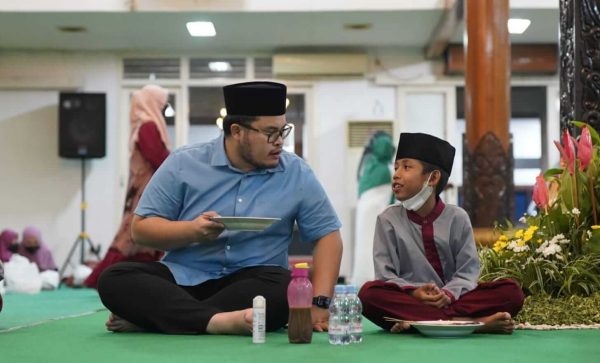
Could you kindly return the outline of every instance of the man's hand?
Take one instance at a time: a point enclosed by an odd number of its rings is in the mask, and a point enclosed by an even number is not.
[[[311,312],[313,326],[313,330],[319,332],[323,332],[328,330],[328,326],[329,312],[327,309],[320,308],[312,305]]]
[[[205,212],[194,220],[196,227],[197,236],[199,241],[210,241],[215,239],[223,232],[224,228],[223,224],[212,220],[213,217],[219,217],[218,213],[214,211]]]
[[[444,308],[451,303],[450,298],[440,289],[433,283],[428,283],[412,291],[412,296],[419,300],[424,302],[424,304],[435,307],[439,309]]]

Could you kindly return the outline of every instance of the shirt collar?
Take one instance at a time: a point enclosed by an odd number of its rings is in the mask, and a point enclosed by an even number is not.
[[[211,161],[211,166],[225,166],[230,165],[229,161],[226,154],[224,144],[224,135],[222,132],[218,137],[211,141],[213,145],[213,151]]]
[[[227,156],[224,144],[225,140],[223,132],[221,135],[210,142],[213,144],[213,151],[211,159],[211,166],[228,166],[232,170],[242,173],[244,173],[232,165]],[[257,169],[246,173],[250,175],[271,173],[280,172],[285,170],[283,158],[280,157],[280,161],[276,167],[267,169]],[[281,155],[283,156],[284,151]]]
[[[407,215],[410,220],[415,223],[421,225],[430,224],[437,219],[444,209],[445,205],[441,199],[436,195],[436,204],[434,208],[427,216],[423,217],[413,211],[407,210]]]

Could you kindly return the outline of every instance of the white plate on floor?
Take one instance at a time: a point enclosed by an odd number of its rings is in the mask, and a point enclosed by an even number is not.
[[[472,321],[451,321],[440,320],[436,321],[415,321],[410,324],[421,333],[427,336],[448,338],[451,337],[461,337],[473,333],[477,328],[481,327],[485,323]]]
[[[236,231],[262,231],[274,223],[281,220],[281,218],[240,217],[224,217],[213,217],[212,220],[224,224],[226,229]]]

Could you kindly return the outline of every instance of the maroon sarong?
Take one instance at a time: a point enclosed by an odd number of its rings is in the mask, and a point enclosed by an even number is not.
[[[386,316],[407,320],[419,321],[428,320],[448,320],[459,317],[469,318],[478,318],[488,316],[498,312],[508,312],[514,317],[522,308],[524,297],[522,290],[516,282],[506,279],[490,282],[482,282],[473,290],[465,294],[445,308],[440,309],[427,305],[410,295],[410,290],[404,290],[394,283],[381,281],[374,281],[368,282],[360,289],[359,296],[363,305],[363,316],[384,329],[388,330],[395,324],[382,319]]]

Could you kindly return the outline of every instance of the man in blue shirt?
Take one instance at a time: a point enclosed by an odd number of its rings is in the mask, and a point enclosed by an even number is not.
[[[248,82],[224,87],[224,97],[228,115],[223,124],[224,134],[211,142],[183,147],[173,152],[156,172],[141,197],[132,224],[132,235],[137,244],[168,251],[161,262],[124,262],[107,269],[100,277],[98,289],[102,301],[112,313],[107,324],[108,329],[114,332],[140,330],[177,334],[250,334],[252,324],[252,299],[257,295],[265,296],[267,303],[267,330],[280,329],[287,321],[288,309],[286,293],[290,275],[287,265],[287,250],[296,222],[303,240],[315,243],[313,258],[313,281],[315,301],[312,311],[313,326],[318,332],[327,329],[327,303],[338,275],[342,251],[339,221],[322,187],[307,164],[294,154],[283,151],[283,139],[289,135],[292,125],[287,124],[285,116],[286,86],[271,82]],[[227,230],[213,218],[219,216],[281,218],[261,232]]]

